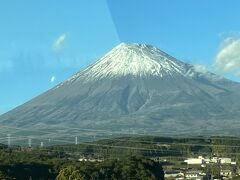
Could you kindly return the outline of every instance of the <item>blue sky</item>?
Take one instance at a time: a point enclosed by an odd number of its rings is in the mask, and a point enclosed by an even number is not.
[[[240,2],[225,0],[203,0],[199,1],[187,0],[130,0],[80,0],[67,1],[47,0],[36,1],[28,0],[23,1],[15,0],[0,1],[0,85],[0,114],[5,112],[21,104],[47,90],[93,62],[120,42],[136,42],[152,44],[181,60],[194,64],[200,64],[215,72],[223,75],[236,81],[240,81],[240,39],[240,14],[239,10]]]

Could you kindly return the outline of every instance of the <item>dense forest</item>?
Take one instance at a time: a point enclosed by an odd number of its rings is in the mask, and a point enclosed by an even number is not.
[[[43,159],[38,160],[33,157],[31,158],[26,158],[26,160],[17,162],[13,161],[7,162],[6,160],[0,167],[0,179],[14,179],[14,178],[22,180],[31,179],[56,179],[60,180],[69,179],[75,179],[73,180],[82,179],[119,179],[160,179],[158,180],[164,179],[164,175],[162,167],[159,163],[143,157],[139,156],[129,155],[124,158],[112,159],[107,159],[101,162],[93,162],[85,161],[87,162],[70,161],[65,158],[62,159],[54,157],[49,157],[49,159],[43,161]]]

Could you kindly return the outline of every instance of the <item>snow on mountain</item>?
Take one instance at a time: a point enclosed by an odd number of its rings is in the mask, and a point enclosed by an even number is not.
[[[134,43],[121,43],[93,64],[88,67],[84,70],[77,73],[55,88],[58,88],[64,84],[67,84],[83,79],[86,81],[97,80],[104,78],[109,78],[120,77],[129,75],[136,76],[156,76],[160,78],[167,76],[175,76],[173,75],[183,76],[191,78],[198,77],[202,77],[206,78],[211,81],[217,81],[223,78],[207,71],[207,69],[199,65],[195,66],[178,60],[157,48],[151,45]]]
[[[58,86],[57,85],[57,89],[65,83],[68,84],[83,78],[86,80],[96,80],[107,77],[110,78],[129,75],[138,76],[157,76],[162,77],[168,75],[179,74],[183,75],[186,71],[186,64],[176,59],[165,53],[157,48],[150,45],[133,43],[121,43],[93,64],[91,65],[83,71],[81,71],[74,75]]]
[[[99,60],[94,64],[85,70],[83,73],[86,76],[95,78],[110,77],[130,75],[139,76],[158,76],[162,77],[166,75],[172,75],[176,73],[182,74],[185,73],[185,66],[182,62],[178,61],[172,57],[171,57],[158,49],[152,46],[143,44],[130,44],[122,43],[116,47]]]
[[[140,44],[130,44],[122,43],[113,49],[95,63],[80,71],[76,74],[54,88],[42,94],[28,102],[1,116],[0,117],[0,122],[6,125],[12,125],[20,127],[26,127],[41,130],[47,129],[52,130],[64,128],[62,135],[67,134],[73,135],[73,132],[68,129],[69,127],[80,128],[97,128],[112,131],[126,132],[130,127],[140,133],[145,132],[150,134],[165,133],[169,133],[175,135],[181,134],[197,135],[216,134],[223,133],[222,129],[228,124],[228,129],[223,130],[225,135],[240,135],[238,128],[240,124],[239,120],[240,112],[240,87],[239,83],[233,82],[220,77],[210,72],[205,68],[201,66],[192,65],[180,61],[150,45]]]

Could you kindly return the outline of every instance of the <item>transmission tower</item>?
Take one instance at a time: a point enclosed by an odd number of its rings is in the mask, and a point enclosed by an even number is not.
[[[28,147],[31,148],[32,146],[32,140],[29,136],[28,141]]]
[[[78,137],[76,135],[75,140],[75,145],[79,144],[78,143]]]

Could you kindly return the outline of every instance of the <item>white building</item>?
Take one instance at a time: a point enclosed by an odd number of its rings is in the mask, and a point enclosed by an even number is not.
[[[202,173],[199,171],[188,171],[187,173],[186,171],[185,178],[186,179],[190,179],[188,180],[192,179],[197,180],[202,180],[203,178],[203,176],[199,175]]]
[[[205,165],[210,163],[214,163],[227,164],[236,165],[236,162],[234,162],[230,159],[232,158],[227,158],[223,157],[219,158],[220,157],[204,158],[201,156],[197,157],[199,158],[190,158],[186,160],[183,161],[185,162],[189,165]]]
[[[220,159],[220,163],[223,164],[231,164],[232,160],[231,162],[231,158],[218,158]]]
[[[201,156],[197,157],[199,158],[190,158],[186,160],[183,161],[185,162],[189,165],[202,165],[203,163],[204,158]]]
[[[164,177],[167,178],[176,178],[178,176],[179,172],[175,171],[165,171],[164,173]]]
[[[88,161],[88,159],[84,158],[79,158],[78,161],[83,162],[84,161]]]

